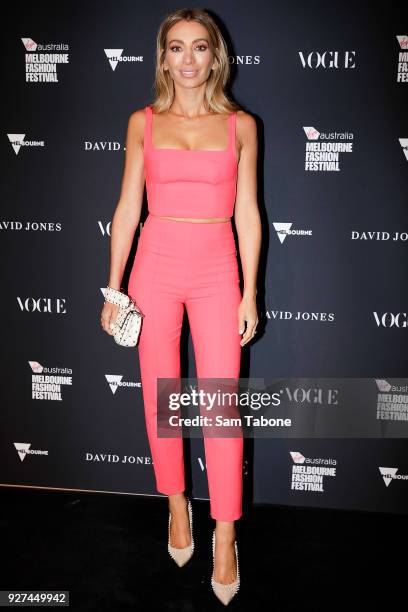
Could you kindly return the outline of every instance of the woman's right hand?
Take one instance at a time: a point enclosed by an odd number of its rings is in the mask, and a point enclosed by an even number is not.
[[[119,308],[119,306],[106,301],[103,306],[101,314],[101,322],[103,330],[110,335],[114,335],[113,334],[112,328],[116,320],[117,315]]]

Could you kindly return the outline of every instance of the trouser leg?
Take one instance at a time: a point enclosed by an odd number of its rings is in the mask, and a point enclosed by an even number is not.
[[[157,437],[157,378],[180,378],[180,338],[184,309],[183,303],[174,295],[163,290],[163,273],[156,254],[140,250],[138,254],[129,284],[129,291],[145,315],[142,326],[138,347],[146,427],[153,463],[156,485],[158,492],[169,495],[185,491],[185,479],[183,453],[183,441],[182,437],[173,438]]]
[[[186,306],[194,348],[197,374],[197,378],[235,378],[238,382],[240,367],[241,348],[240,341],[241,337],[238,332],[238,309],[241,299],[237,270],[233,261],[227,274],[218,274],[216,269],[213,270],[213,278],[217,279],[210,285],[201,285],[186,302]],[[204,441],[210,502],[210,512],[213,519],[225,521],[234,521],[242,516],[242,484],[243,440],[242,435],[235,437],[208,437],[204,436]],[[219,435],[222,436],[222,427]]]

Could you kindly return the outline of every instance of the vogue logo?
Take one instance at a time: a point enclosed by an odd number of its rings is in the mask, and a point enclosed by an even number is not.
[[[310,52],[306,57],[303,52],[298,51],[303,68],[315,68],[355,68],[355,51],[347,51],[343,52],[333,51],[326,51],[322,53],[315,51]]]
[[[395,314],[393,313],[384,313],[380,316],[377,312],[373,312],[375,320],[377,324],[377,327],[382,327],[387,328],[391,327],[406,328],[407,326],[407,313],[404,312]]]
[[[112,221],[110,221],[104,225],[102,221],[98,221],[98,226],[103,237],[104,236],[111,236],[111,227]],[[139,224],[139,237],[141,232],[143,227],[143,223],[141,221]],[[0,228],[1,230],[1,225]]]
[[[110,236],[111,234],[111,223],[113,222],[109,221],[105,226],[101,221],[98,221],[98,225],[102,234],[102,236],[106,236],[104,235]]]
[[[31,297],[23,298],[17,296],[17,301],[21,311],[24,312],[38,312],[45,313],[66,314],[66,310],[65,306],[66,298],[39,298],[35,299]]]

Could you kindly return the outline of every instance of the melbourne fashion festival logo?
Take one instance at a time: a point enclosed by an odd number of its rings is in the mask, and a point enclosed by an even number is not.
[[[21,39],[26,50],[25,59],[25,64],[26,82],[58,82],[57,66],[60,64],[69,64],[68,45],[63,43],[57,44],[53,43],[47,44],[36,43],[32,38],[23,38]]]
[[[104,52],[113,71],[115,71],[118,64],[121,63],[126,63],[143,62],[143,56],[122,56],[123,49],[106,49],[105,47]]]
[[[408,385],[397,385],[389,383],[387,380],[381,379],[374,379],[378,388],[377,403],[377,420],[396,421],[408,421]]]
[[[17,156],[22,146],[23,147],[44,147],[45,145],[43,140],[38,141],[36,140],[25,140],[25,134],[21,133],[18,134],[14,133],[8,133],[7,136],[14,151]]]
[[[305,157],[305,171],[312,171],[329,172],[336,171],[340,171],[339,158],[340,153],[353,152],[353,142],[340,142],[347,140],[353,140],[354,137],[352,133],[344,132],[329,132],[331,133],[320,132],[315,128],[311,126],[304,126],[303,129],[307,137]]]
[[[321,52],[317,51],[306,52],[299,51],[298,53],[300,58],[301,64],[303,68],[318,69],[338,69],[342,68],[347,69],[353,69],[356,67],[355,62],[356,51],[325,51]]]
[[[289,451],[294,464],[292,466],[291,489],[296,490],[303,491],[324,492],[324,477],[336,477],[337,462],[336,459],[308,458],[298,451]]]
[[[68,368],[55,367],[51,368],[44,366],[38,362],[34,361],[30,361],[28,362],[33,373],[32,376],[32,399],[36,399],[52,401],[62,401],[63,397],[62,396],[63,385],[72,386],[72,369]]]
[[[401,82],[408,83],[408,35],[396,35],[399,45],[400,49],[398,57],[397,82]]]

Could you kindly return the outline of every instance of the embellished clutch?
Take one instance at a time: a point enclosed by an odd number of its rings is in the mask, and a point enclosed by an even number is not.
[[[140,336],[142,321],[145,315],[141,311],[134,300],[129,296],[108,286],[105,290],[105,301],[119,306],[115,322],[112,330],[114,339],[117,344],[121,346],[130,347],[136,346]]]

